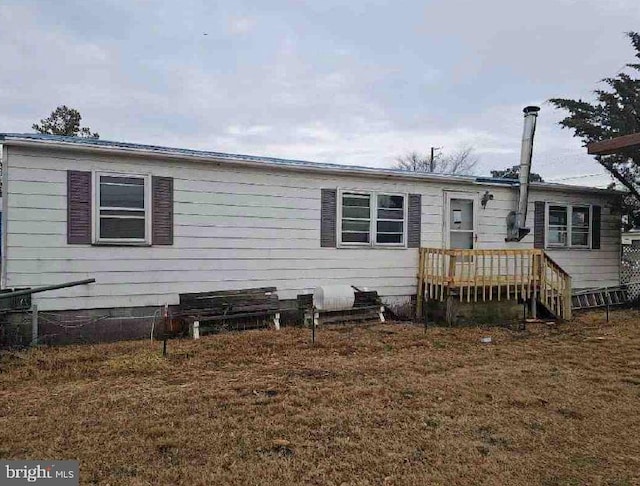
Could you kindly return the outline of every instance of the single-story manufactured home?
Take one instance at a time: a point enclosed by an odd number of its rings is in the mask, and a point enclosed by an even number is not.
[[[171,148],[75,137],[1,133],[3,179],[1,281],[2,289],[45,286],[95,277],[95,283],[32,295],[50,334],[57,324],[62,328],[100,326],[100,339],[147,335],[155,310],[177,304],[181,293],[273,286],[281,299],[293,299],[323,284],[343,283],[377,290],[387,305],[401,305],[416,297],[420,247],[489,250],[540,249],[569,275],[574,289],[620,284],[620,217],[612,210],[617,194],[613,191],[548,183],[530,183],[525,226],[532,230],[519,240],[508,241],[507,217],[518,207],[519,185],[517,180],[446,175]]]

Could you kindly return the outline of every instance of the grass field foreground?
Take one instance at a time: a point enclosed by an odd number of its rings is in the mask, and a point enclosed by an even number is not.
[[[316,345],[311,345],[309,330],[297,328],[207,336],[199,341],[170,341],[168,358],[161,356],[161,343],[137,342],[46,348],[0,355],[0,459],[79,459],[81,484],[139,485],[156,484],[359,484],[462,484],[623,485],[640,484],[640,312],[616,311],[607,325],[602,312],[579,316],[571,323],[554,326],[535,324],[522,333],[501,328],[423,328],[400,324],[320,329]],[[482,336],[492,336],[492,344],[480,343]]]

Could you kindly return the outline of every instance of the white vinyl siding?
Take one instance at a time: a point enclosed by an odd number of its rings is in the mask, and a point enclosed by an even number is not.
[[[235,166],[125,156],[117,157],[46,149],[7,147],[4,226],[3,287],[48,285],[94,277],[97,283],[33,295],[34,302],[42,310],[175,305],[180,293],[238,289],[263,286],[276,286],[281,299],[295,298],[297,294],[312,292],[317,285],[341,283],[377,290],[386,302],[406,301],[416,293],[418,252],[416,248],[394,251],[381,247],[356,247],[349,250],[320,247],[321,188],[341,186],[373,194],[422,194],[421,246],[443,247],[443,189],[482,194],[487,188],[446,181],[433,183],[372,177],[244,168]],[[126,174],[147,174],[174,177],[174,244],[170,246],[112,246],[68,245],[66,241],[67,197],[67,169]],[[566,204],[598,204],[602,206],[601,250],[547,250],[556,261],[572,275],[574,288],[619,284],[619,218],[610,211],[607,196],[549,191],[531,187],[528,226],[533,227],[533,201],[555,201]],[[517,192],[512,188],[491,186],[494,199],[477,211],[475,248],[533,248],[533,234],[518,243],[506,243],[506,215],[517,206]]]

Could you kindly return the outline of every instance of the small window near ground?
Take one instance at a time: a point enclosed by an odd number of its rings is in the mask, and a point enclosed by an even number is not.
[[[589,248],[591,244],[591,206],[577,206],[548,204],[548,211],[547,240],[547,246],[551,247],[580,248]]]
[[[342,220],[341,241],[345,244],[369,244],[371,241],[370,235],[371,219],[371,197],[369,194],[347,193],[342,193]]]
[[[101,174],[97,174],[96,194],[97,202],[97,222],[96,229],[98,242],[121,242],[144,243],[149,241],[148,228],[149,209],[147,203],[149,187],[149,178],[145,176],[121,176]]]
[[[405,207],[403,195],[392,195],[378,194],[377,199],[376,232],[376,243],[380,244],[401,245],[404,243]]]

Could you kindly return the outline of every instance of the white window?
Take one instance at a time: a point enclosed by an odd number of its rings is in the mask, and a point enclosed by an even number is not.
[[[552,203],[547,205],[547,234],[546,241],[548,247],[559,247],[590,248],[591,244],[591,206],[575,206],[554,204]]]
[[[339,216],[339,234],[341,246],[389,246],[404,247],[406,240],[406,198],[404,194],[393,194],[370,192],[342,191],[340,195]]]
[[[401,195],[377,194],[376,219],[376,243],[380,245],[404,245],[405,212],[405,197]]]
[[[571,211],[572,215],[571,220],[571,247],[590,247],[591,213],[590,207],[579,207],[573,206]]]
[[[371,195],[358,193],[346,192],[342,194],[342,211],[341,240],[343,244],[370,244],[371,240]]]
[[[150,242],[150,191],[149,176],[97,173],[95,181],[95,242],[100,243],[123,243],[144,244]]]

